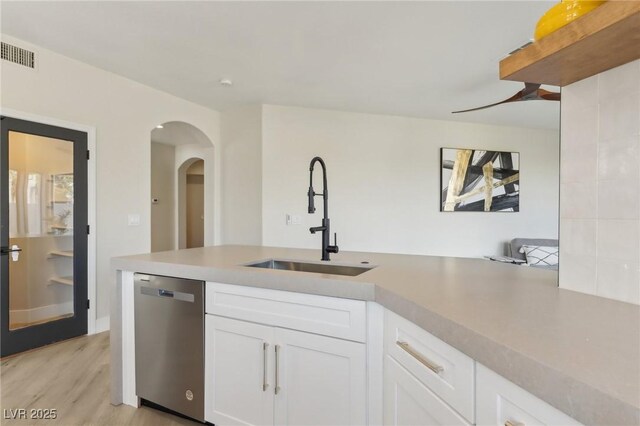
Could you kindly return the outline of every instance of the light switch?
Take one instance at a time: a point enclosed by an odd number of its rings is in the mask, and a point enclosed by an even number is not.
[[[128,226],[139,226],[140,224],[140,214],[129,214],[128,217]]]
[[[285,216],[286,224],[287,226],[294,225],[300,225],[301,223],[301,216],[299,215],[286,214]]]

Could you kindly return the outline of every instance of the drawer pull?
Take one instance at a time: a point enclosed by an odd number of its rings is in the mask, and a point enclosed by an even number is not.
[[[439,374],[444,371],[443,367],[434,363],[423,356],[410,347],[408,343],[400,341],[397,341],[396,344],[402,349],[422,364],[434,372],[434,373]],[[506,425],[509,426],[518,426],[514,424],[515,425]]]
[[[506,420],[504,424],[504,426],[525,426],[525,424],[521,422],[516,421]]]

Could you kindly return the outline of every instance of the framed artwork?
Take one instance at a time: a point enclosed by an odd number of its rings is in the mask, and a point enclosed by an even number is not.
[[[492,212],[519,212],[519,153],[515,152],[484,151],[471,149],[441,148],[441,196],[440,211],[447,212],[469,211]]]

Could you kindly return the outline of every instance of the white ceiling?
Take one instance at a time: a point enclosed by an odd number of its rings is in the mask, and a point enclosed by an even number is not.
[[[474,107],[504,99],[521,88],[521,83],[498,80],[498,62],[504,55],[531,38],[537,20],[553,3],[544,1],[346,2],[82,2],[1,2],[2,32],[218,110],[249,103],[267,103],[528,127],[559,128],[559,103],[538,101],[506,105],[482,111],[452,116],[449,111]],[[218,82],[222,78],[231,78],[233,87],[221,87]]]

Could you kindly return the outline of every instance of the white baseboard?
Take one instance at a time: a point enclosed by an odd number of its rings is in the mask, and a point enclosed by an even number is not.
[[[10,310],[11,323],[28,323],[40,321],[70,313],[73,313],[74,308],[73,305],[73,301],[65,302],[64,303],[48,305],[29,309],[15,310]]]
[[[97,318],[96,321],[95,333],[99,333],[110,330],[110,316],[105,316],[103,317]]]

